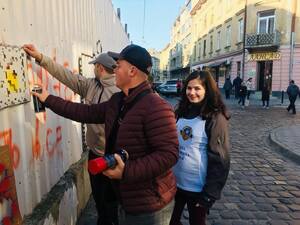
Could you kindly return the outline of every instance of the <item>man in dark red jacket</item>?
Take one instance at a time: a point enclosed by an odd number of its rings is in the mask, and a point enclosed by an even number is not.
[[[120,54],[109,52],[111,56],[117,60],[117,66],[114,71],[116,75],[116,85],[123,91],[113,95],[110,100],[104,103],[93,105],[87,105],[69,102],[57,97],[50,95],[44,90],[41,94],[33,93],[54,112],[65,117],[79,122],[92,123],[105,123],[106,153],[114,153],[123,148],[129,153],[129,159],[125,164],[116,153],[117,166],[113,169],[108,169],[102,173],[110,178],[114,185],[116,194],[119,198],[124,213],[119,217],[121,225],[168,225],[173,207],[173,200],[176,190],[175,178],[171,169],[176,163],[178,158],[178,142],[176,130],[176,123],[173,111],[170,105],[156,94],[151,92],[151,86],[147,80],[152,64],[151,57],[147,50],[137,45],[128,45]],[[123,119],[124,111],[127,111]]]

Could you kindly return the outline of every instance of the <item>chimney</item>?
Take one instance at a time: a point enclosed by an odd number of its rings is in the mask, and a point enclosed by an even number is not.
[[[120,8],[117,8],[117,15],[120,20],[121,20],[121,12]]]

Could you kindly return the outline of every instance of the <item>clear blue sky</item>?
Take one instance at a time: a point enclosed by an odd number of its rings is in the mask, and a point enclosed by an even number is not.
[[[146,48],[155,48],[156,50],[160,50],[164,48],[170,39],[170,34],[172,25],[176,18],[179,14],[181,8],[184,4],[186,0],[116,0],[112,0],[115,10],[117,10],[117,8],[121,8],[121,20],[123,27],[126,22],[128,27],[128,31],[130,34],[130,38],[133,43],[140,45]],[[144,21],[144,1],[145,1],[145,24],[143,27]],[[144,33],[144,39],[142,38]]]

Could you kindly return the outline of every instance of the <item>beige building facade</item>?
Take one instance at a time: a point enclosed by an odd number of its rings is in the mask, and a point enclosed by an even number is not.
[[[192,42],[191,70],[198,69],[209,68],[213,74],[220,87],[222,87],[226,77],[230,77],[232,81],[238,74],[245,80],[251,77],[253,78],[253,90],[260,91],[264,85],[268,85],[275,94],[286,89],[289,80],[293,79],[300,84],[300,35],[296,28],[299,27],[300,3],[295,0],[279,0],[275,1],[265,0],[191,0],[192,8],[191,12],[192,24],[191,34]]]
[[[229,1],[225,0],[219,0],[205,1],[195,1],[191,12],[192,20],[193,47],[192,64],[192,69],[202,69],[206,67],[210,69],[219,85],[221,88],[227,76],[233,79],[238,74],[242,75],[243,49],[244,34],[245,14],[245,5],[243,0],[233,0]]]
[[[159,66],[160,72],[160,79],[161,81],[165,81],[170,79],[169,59],[170,55],[170,44],[166,44],[168,45],[163,49],[160,51],[159,58],[160,62]]]
[[[181,10],[172,27],[171,32],[169,58],[169,63],[170,79],[176,79],[180,78],[181,79],[185,77],[189,74],[190,68],[191,47],[192,44],[191,39],[191,31],[192,19],[190,15],[191,7],[191,0],[187,0]]]

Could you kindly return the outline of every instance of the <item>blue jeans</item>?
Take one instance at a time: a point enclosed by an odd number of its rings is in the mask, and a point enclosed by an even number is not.
[[[171,202],[162,209],[158,211],[150,213],[144,213],[135,215],[129,214],[125,212],[121,209],[119,213],[119,219],[120,225],[169,225],[169,224],[174,206],[174,200],[171,201]]]

